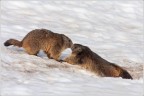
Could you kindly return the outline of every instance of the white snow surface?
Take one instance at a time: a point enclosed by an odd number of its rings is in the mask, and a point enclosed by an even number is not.
[[[80,1],[48,1],[44,0],[34,1],[7,1],[1,0],[1,37],[0,42],[1,46],[0,81],[0,96],[143,96],[143,56],[143,13],[143,0],[121,0],[110,0]],[[99,77],[90,72],[83,69],[76,65],[71,65],[67,63],[60,63],[54,60],[47,58],[45,54],[41,51],[38,56],[29,55],[25,52],[23,48],[13,47],[15,46],[6,47],[2,44],[8,39],[13,38],[20,40],[29,32],[34,29],[38,29],[39,28],[45,28],[57,33],[61,33],[66,35],[70,37],[74,43],[79,43],[87,46],[102,57],[109,61],[117,64],[127,69],[129,73],[133,76],[133,80],[119,78],[105,77]],[[63,52],[61,58],[65,58],[72,52],[69,48]]]

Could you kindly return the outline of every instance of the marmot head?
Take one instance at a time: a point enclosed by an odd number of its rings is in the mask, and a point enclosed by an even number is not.
[[[73,46],[71,48],[73,54],[81,55],[79,54],[83,53],[84,54],[88,52],[89,51],[91,50],[86,46],[84,46],[80,44],[73,44]]]
[[[85,61],[85,59],[88,60],[87,57],[88,59],[90,55],[91,57],[91,53],[92,53],[90,49],[86,46],[84,46],[80,44],[73,44],[72,48],[71,46],[72,54],[75,58],[76,61],[77,59],[78,64],[83,64]]]
[[[63,41],[65,48],[71,48],[72,47],[73,43],[70,38],[69,38],[63,34],[62,35]]]
[[[78,54],[78,53],[82,52],[83,48],[84,47],[80,44],[73,44],[72,48],[71,46],[72,53]]]

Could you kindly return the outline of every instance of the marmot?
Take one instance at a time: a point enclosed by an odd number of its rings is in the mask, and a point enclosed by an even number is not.
[[[69,38],[63,34],[61,34],[55,33],[49,30],[45,29],[36,29],[31,31],[23,38],[23,40],[22,41],[14,40],[16,39],[11,39],[7,40],[4,44],[6,46],[15,45],[13,46],[23,47],[26,51],[28,54],[33,55],[37,55],[37,54],[41,48],[45,53],[46,53],[49,58],[54,58],[52,59],[58,60],[60,55],[61,55],[61,52],[67,48],[71,48],[71,47],[73,44],[70,38]]]
[[[86,46],[84,46],[80,44],[73,44],[72,49],[71,47],[72,51],[72,52],[70,56],[65,59],[64,60],[64,61],[69,63],[72,64],[76,64],[81,66],[93,72],[102,77],[121,77],[127,79],[132,79],[131,75],[125,70],[121,67],[115,64],[109,62],[98,55],[91,50]]]

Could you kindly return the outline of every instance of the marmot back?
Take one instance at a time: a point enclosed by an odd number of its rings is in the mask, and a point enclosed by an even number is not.
[[[109,62],[98,55],[92,51],[86,46],[84,46],[80,44],[74,44],[72,48],[72,54],[63,61],[65,61],[71,64],[77,64],[83,67],[88,70],[89,70],[95,73],[100,76],[105,77],[121,77],[127,79],[132,79],[131,75],[125,70],[123,69],[119,66],[115,64]]]
[[[23,47],[26,51],[28,54],[33,55],[37,55],[37,54],[41,48],[45,53],[46,53],[49,58],[54,58],[52,59],[58,60],[60,55],[61,55],[61,52],[67,48],[71,48],[72,44],[73,44],[70,38],[69,38],[63,34],[61,34],[55,33],[49,30],[45,29],[35,29],[30,32],[24,37],[22,41],[14,40],[16,39],[11,39],[7,40],[4,44],[6,46],[15,45],[13,46]]]

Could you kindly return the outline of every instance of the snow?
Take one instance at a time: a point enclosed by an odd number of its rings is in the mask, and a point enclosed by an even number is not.
[[[39,1],[15,1],[1,0],[1,37],[0,42],[1,46],[0,81],[1,84],[0,89],[0,95],[3,96],[143,96],[143,49],[144,45],[143,40],[143,0],[123,1],[118,0],[112,1],[108,0],[108,1],[50,1],[43,0]],[[71,65],[67,63],[60,63],[54,60],[47,58],[45,54],[41,51],[38,56],[29,55],[25,52],[23,48],[14,47],[14,46],[7,47],[3,46],[3,42],[10,38],[14,38],[20,40],[30,31],[37,28],[45,28],[57,33],[62,33],[70,37],[74,43],[78,43],[89,46],[92,50],[104,58],[109,61],[117,64],[123,67],[128,70],[131,74],[135,80],[130,80],[119,78],[103,77],[99,77],[90,72],[83,69],[76,65]],[[71,49],[66,49],[62,54],[61,58],[65,58],[71,53]]]

